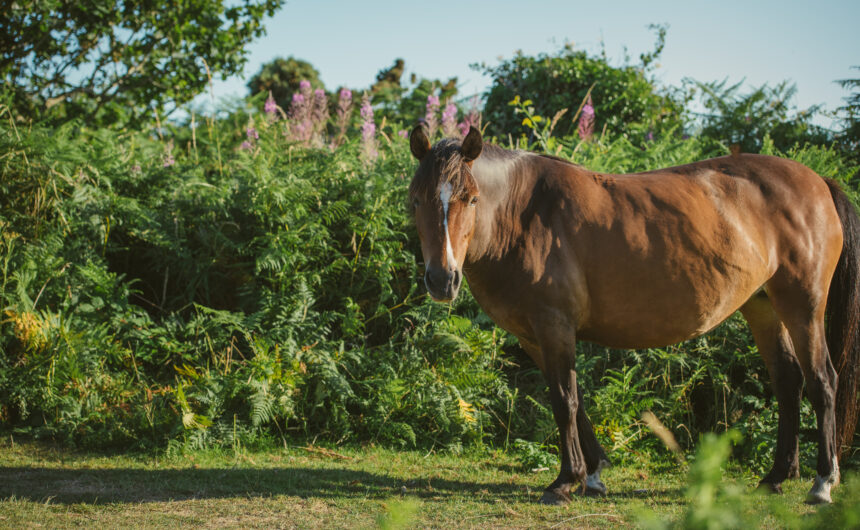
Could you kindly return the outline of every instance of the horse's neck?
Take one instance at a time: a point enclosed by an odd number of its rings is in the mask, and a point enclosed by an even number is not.
[[[524,164],[526,157],[533,156],[527,153],[514,153],[508,152],[501,155],[477,159],[472,169],[480,193],[480,203],[474,232],[468,249],[467,263],[489,258],[497,259],[510,250],[512,243],[518,239],[518,232],[522,229],[518,220],[522,207],[521,195],[529,193],[529,189],[534,186],[535,176],[534,171]]]
[[[484,160],[480,158],[476,161],[472,171],[481,194],[480,203],[475,229],[466,258],[467,264],[485,260],[498,261],[514,250],[525,240],[530,218],[534,216],[541,203],[548,204],[555,203],[563,199],[547,188],[546,177],[560,173],[569,173],[571,180],[567,185],[575,188],[575,192],[564,197],[571,215],[589,215],[584,210],[594,213],[600,206],[579,204],[579,200],[588,201],[598,193],[594,190],[599,187],[592,178],[587,178],[588,172],[580,168],[530,153],[518,152],[507,152]]]

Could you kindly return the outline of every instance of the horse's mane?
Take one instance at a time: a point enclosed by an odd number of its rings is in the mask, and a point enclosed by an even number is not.
[[[492,160],[501,159],[508,159],[517,158],[523,155],[529,155],[536,156],[541,158],[559,162],[572,166],[581,168],[581,166],[567,159],[552,155],[530,151],[520,150],[509,150],[493,144],[485,143],[483,145],[482,156]]]
[[[474,179],[464,161],[460,151],[461,141],[453,138],[446,138],[434,144],[427,156],[431,156],[433,165],[430,174],[426,174],[421,178],[414,178],[409,189],[410,195],[431,196],[436,195],[436,189],[441,182],[449,182],[452,187],[452,198],[461,195],[469,184],[474,185]],[[438,174],[438,180],[431,177]]]
[[[435,195],[436,189],[441,182],[449,182],[452,187],[452,197],[460,196],[469,187],[474,186],[474,179],[469,168],[465,165],[460,149],[462,144],[461,140],[452,138],[445,138],[435,144],[428,155],[433,157],[433,164],[431,174],[413,180],[409,189],[411,195],[430,196]],[[566,159],[551,155],[519,150],[509,150],[490,143],[484,143],[480,157],[484,160],[511,160],[519,158],[525,155],[531,155],[577,167],[582,167]],[[439,179],[435,180],[429,176],[439,174]]]
[[[547,154],[533,153],[543,158],[559,162],[579,168],[583,168],[584,167],[571,161],[557,156]]]

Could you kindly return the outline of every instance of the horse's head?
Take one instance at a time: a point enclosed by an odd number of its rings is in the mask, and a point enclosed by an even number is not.
[[[421,126],[417,126],[410,134],[410,147],[413,154],[420,162],[409,189],[409,198],[421,243],[425,266],[425,284],[430,295],[435,301],[451,301],[456,297],[462,278],[462,268],[469,243],[474,231],[479,190],[471,171],[474,160],[480,155],[482,148],[482,138],[478,129],[472,127],[462,143],[452,139],[442,140],[432,147]]]

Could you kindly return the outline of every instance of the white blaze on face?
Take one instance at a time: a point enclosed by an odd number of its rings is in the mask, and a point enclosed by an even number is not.
[[[450,239],[448,228],[448,213],[449,205],[453,189],[450,182],[444,182],[440,187],[439,196],[443,209],[443,225],[445,233],[446,252],[449,269],[456,269],[457,265]]]

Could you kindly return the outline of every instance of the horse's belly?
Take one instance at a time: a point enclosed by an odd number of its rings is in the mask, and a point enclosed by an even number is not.
[[[588,300],[586,313],[579,327],[579,338],[615,347],[635,348],[665,346],[699,336],[714,328],[740,308],[775,272],[771,257],[772,242],[738,213],[724,208],[718,216],[715,209],[702,207],[699,218],[680,218],[660,224],[645,224],[642,233],[648,236],[638,243],[627,231],[608,232],[606,239],[590,241],[592,258],[586,266]]]
[[[715,321],[703,322],[699,325],[693,326],[675,325],[671,324],[667,325],[654,321],[624,327],[614,326],[605,326],[579,330],[578,339],[596,343],[609,347],[631,349],[662,347],[682,342],[702,335],[716,326],[731,315],[731,313]]]
[[[735,278],[739,285],[730,285],[725,281],[716,286],[712,285],[696,288],[692,287],[664,292],[656,291],[645,285],[630,293],[626,301],[588,317],[578,331],[578,338],[612,347],[633,348],[663,347],[703,335],[717,326],[739,309],[761,286],[766,279],[753,279],[749,276],[742,280]]]

